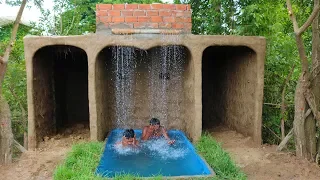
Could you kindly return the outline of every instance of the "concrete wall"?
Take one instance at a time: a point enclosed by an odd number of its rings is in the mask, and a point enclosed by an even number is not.
[[[177,44],[186,47],[189,51],[184,73],[184,95],[183,100],[184,108],[181,123],[171,126],[183,128],[189,137],[195,141],[200,138],[202,129],[202,121],[207,117],[202,115],[202,101],[206,94],[202,94],[202,82],[209,82],[202,72],[202,67],[205,60],[221,61],[226,59],[230,65],[220,65],[231,73],[225,81],[231,81],[230,85],[220,87],[228,87],[227,98],[228,104],[236,103],[240,106],[229,106],[233,108],[225,111],[226,117],[223,121],[233,127],[239,126],[244,127],[250,127],[244,133],[252,136],[257,144],[261,144],[261,125],[263,90],[264,60],[265,56],[265,39],[260,37],[226,36],[212,36],[182,35],[177,42],[173,37],[173,40],[164,40],[156,35],[136,35],[130,36],[104,35],[90,34],[92,35],[61,37],[41,37],[29,36],[24,39],[27,71],[28,97],[29,139],[31,149],[36,147],[38,136],[39,127],[36,125],[38,120],[37,103],[34,98],[37,94],[45,91],[38,87],[36,83],[33,79],[38,78],[34,71],[36,58],[35,54],[39,49],[45,46],[60,45],[64,46],[69,45],[77,47],[85,51],[88,58],[88,89],[90,120],[90,134],[92,140],[102,140],[106,132],[111,128],[112,116],[108,110],[115,106],[105,102],[112,102],[112,95],[104,92],[111,92],[112,83],[105,78],[109,76],[107,69],[103,70],[104,66],[103,61],[107,56],[100,53],[106,47],[117,45],[122,46],[130,46],[145,50],[160,46]],[[206,56],[202,55],[205,49],[212,46],[230,46],[228,53],[231,54],[235,52],[236,55],[227,58],[222,58],[221,53],[216,58],[212,58],[215,50],[209,50]],[[136,78],[142,83],[141,88],[137,88],[137,94],[141,94],[140,91],[146,86],[143,79],[144,75]],[[145,123],[146,114],[142,113],[136,118],[141,117],[143,123]],[[142,112],[143,106],[136,106],[136,111]],[[247,89],[245,83],[250,81],[250,89]],[[249,114],[244,114],[248,110],[252,110]],[[138,98],[144,103],[146,99]],[[237,87],[242,90],[236,92]],[[247,101],[247,97],[253,100]],[[142,65],[141,73],[144,72]],[[212,117],[209,113],[208,117]]]
[[[28,137],[28,141],[31,147],[35,145],[35,141],[38,141],[45,136],[56,132],[56,119],[54,116],[54,112],[55,108],[54,103],[54,95],[52,91],[53,83],[53,72],[52,70],[53,66],[52,55],[51,57],[47,48],[43,48],[36,53],[33,58],[33,62],[34,68],[28,71],[36,76],[31,79],[34,90],[31,95],[28,99],[32,99],[33,102],[34,116],[33,120],[28,122],[28,126],[33,125],[31,129],[27,129],[32,131],[28,134],[34,134]]]
[[[96,86],[95,86],[97,109],[97,120],[98,118],[97,124],[99,128],[97,133],[98,135],[98,139],[103,139],[106,135],[107,132],[111,130],[113,124],[112,123],[115,118],[115,107],[114,102],[115,104],[114,83],[112,80],[112,74],[111,63],[112,53],[110,48],[104,48],[98,55],[97,59],[95,63],[95,72]]]

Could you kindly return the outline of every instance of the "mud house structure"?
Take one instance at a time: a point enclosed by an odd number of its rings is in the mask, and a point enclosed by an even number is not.
[[[59,36],[49,37],[29,36],[24,38],[27,73],[28,97],[28,126],[29,148],[33,150],[44,137],[54,134],[66,125],[70,126],[80,123],[87,124],[90,129],[90,136],[92,140],[103,140],[105,136],[113,127],[115,112],[114,94],[112,90],[115,81],[110,76],[109,64],[112,47],[132,47],[140,60],[137,66],[137,77],[141,83],[136,85],[134,91],[135,101],[132,122],[128,122],[132,128],[140,128],[145,125],[150,117],[147,102],[149,97],[145,91],[148,75],[146,71],[150,58],[156,58],[155,53],[160,47],[177,45],[183,53],[183,85],[181,102],[179,101],[182,113],[177,121],[166,124],[169,128],[182,129],[188,137],[195,141],[201,136],[202,129],[211,128],[222,124],[252,138],[257,144],[261,144],[261,127],[263,92],[265,47],[265,39],[261,37],[191,35],[191,11],[189,5],[160,4],[98,4],[97,9],[97,32],[93,34],[76,36]],[[179,33],[179,39],[169,37]],[[169,113],[169,117],[174,115]]]

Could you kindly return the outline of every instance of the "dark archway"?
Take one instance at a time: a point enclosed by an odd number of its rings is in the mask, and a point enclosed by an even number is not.
[[[48,135],[51,135],[78,124],[81,124],[88,128],[89,122],[88,89],[88,59],[85,51],[77,47],[65,45],[55,45],[51,46],[47,46],[40,49],[36,52],[33,58],[33,97],[35,118],[36,132],[38,140]]]
[[[202,117],[203,121],[202,126],[204,130],[207,129],[213,128],[220,125],[225,125],[242,133],[252,135],[254,131],[253,126],[255,118],[254,113],[254,109],[256,100],[255,95],[255,91],[257,84],[257,54],[251,49],[244,46],[210,46],[204,50],[202,60]]]

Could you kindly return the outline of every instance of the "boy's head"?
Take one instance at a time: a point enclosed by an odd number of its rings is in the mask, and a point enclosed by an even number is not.
[[[129,144],[133,144],[134,138],[135,138],[135,134],[133,129],[126,129],[123,134],[123,141],[125,141],[125,143]]]
[[[155,118],[153,118],[150,120],[150,124],[151,128],[152,128],[156,130],[160,127],[160,123],[159,119]]]

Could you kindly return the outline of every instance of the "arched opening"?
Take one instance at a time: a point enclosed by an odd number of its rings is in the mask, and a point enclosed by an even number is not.
[[[88,128],[89,124],[88,88],[88,62],[86,52],[78,47],[63,45],[53,45],[44,47],[38,50],[33,57],[33,96],[36,132],[37,138],[38,141],[45,136],[49,136],[58,133],[63,133],[67,128],[71,128],[75,126],[82,128]]]
[[[210,46],[204,50],[202,60],[202,114],[203,124],[202,122],[203,129],[209,129],[214,128],[220,125],[224,125],[228,127],[236,130],[246,135],[254,136],[255,127],[253,126],[255,119],[254,107],[256,102],[255,91],[257,84],[257,55],[253,50],[245,46]]]
[[[192,82],[192,76],[189,69],[190,53],[185,46],[170,45],[168,46],[160,46],[154,47],[148,50],[142,50],[137,48],[125,46],[112,46],[104,48],[98,55],[95,67],[97,110],[97,127],[98,139],[103,139],[112,128],[141,128],[146,125],[151,117],[158,117],[166,127],[185,130],[185,109],[193,103],[183,103],[187,96],[193,98],[191,94],[186,93],[185,88],[186,82]],[[164,63],[166,67],[163,67]]]

